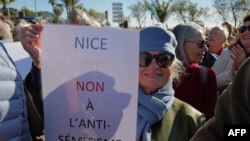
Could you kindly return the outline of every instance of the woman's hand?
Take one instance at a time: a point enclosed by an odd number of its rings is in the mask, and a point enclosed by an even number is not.
[[[231,57],[234,61],[234,70],[237,70],[240,66],[246,59],[246,56],[243,48],[238,45],[236,45],[232,47],[231,50],[233,54],[232,53]]]
[[[25,27],[21,27],[19,33],[19,37],[24,49],[29,53],[32,59],[34,64],[37,68],[41,68],[41,56],[40,39],[40,35],[42,31],[43,27],[43,25],[41,24],[32,24],[32,25]]]

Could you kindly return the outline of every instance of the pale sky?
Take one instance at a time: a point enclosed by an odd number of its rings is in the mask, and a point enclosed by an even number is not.
[[[81,2],[84,6],[85,7],[89,9],[90,8],[97,10],[95,11],[103,12],[107,10],[108,10],[109,14],[109,21],[112,22],[112,3],[116,2],[120,2],[123,3],[123,7],[124,13],[126,16],[129,16],[130,12],[128,9],[129,6],[139,1],[144,1],[142,0],[95,0],[80,0],[80,4]],[[35,11],[35,2],[37,11],[47,11],[52,12],[52,6],[47,2],[50,0],[16,0],[15,2],[10,4],[9,7],[11,7],[15,8],[19,10],[24,6],[34,11]],[[202,19],[207,27],[211,27],[220,23],[222,22],[218,19],[218,16],[212,16],[214,17],[209,17],[206,19]],[[212,0],[190,0],[193,2],[198,4],[199,6],[204,7],[206,6],[210,8],[212,7]],[[175,17],[169,17],[171,18],[167,20],[168,25],[171,27],[179,23],[178,22],[178,21],[173,18]],[[150,21],[150,17],[147,18],[147,24],[145,25],[150,25],[154,23],[151,19]],[[132,26],[133,25],[137,25],[138,24],[134,21],[131,21]],[[64,11],[63,17],[66,17],[65,10]],[[115,26],[117,24],[112,23],[111,24]],[[61,1],[59,0],[58,0],[59,2]]]

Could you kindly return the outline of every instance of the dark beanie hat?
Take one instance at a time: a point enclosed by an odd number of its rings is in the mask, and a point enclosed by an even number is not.
[[[152,27],[147,27],[141,30],[140,33],[140,52],[151,51],[159,51],[168,52],[174,55],[175,57],[175,49],[177,45],[177,42],[175,37],[173,33],[159,26],[150,26]]]

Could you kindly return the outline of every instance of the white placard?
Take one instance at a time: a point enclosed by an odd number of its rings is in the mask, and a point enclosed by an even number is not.
[[[133,30],[113,28],[97,28],[81,26],[63,25],[46,25],[41,37],[42,53],[42,71],[45,124],[45,132],[46,140],[51,141],[79,140],[84,141],[92,140],[95,141],[131,141],[135,140],[136,132],[138,82],[139,36],[139,31]]]
[[[32,60],[29,54],[24,50],[22,45],[21,42],[15,42],[13,43],[4,43],[4,45],[8,53],[14,62],[16,66],[17,69],[21,75],[23,79],[24,79],[30,70],[31,68]]]

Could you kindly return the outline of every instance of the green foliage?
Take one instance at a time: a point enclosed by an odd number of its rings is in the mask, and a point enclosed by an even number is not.
[[[59,23],[60,14],[61,16],[63,12],[63,4],[54,4],[53,7],[54,18],[53,19],[53,23]]]
[[[57,0],[49,0],[49,5],[50,3],[53,7],[56,3],[57,5]]]
[[[64,4],[65,8],[66,8],[67,16],[69,16],[69,14],[72,10],[73,8],[78,7],[82,4],[79,4],[79,0],[61,0],[62,4]]]
[[[171,8],[171,12],[172,11],[176,14],[179,19],[185,23],[187,22],[187,20],[188,16],[186,12],[188,8],[187,9],[186,2],[185,1],[181,1],[178,3],[174,3]]]
[[[71,12],[73,8],[77,8],[84,9],[83,5],[79,3],[79,0],[60,0],[61,3],[58,3],[58,0],[48,0],[48,2],[52,5],[53,9],[54,17],[53,16],[53,21],[54,23],[58,23],[59,21],[59,19],[63,11],[64,7],[65,7],[67,15],[68,18],[70,12]]]
[[[36,16],[35,12],[34,12],[30,10],[26,7],[24,7],[26,6],[22,7],[20,11],[25,13],[25,16],[28,17],[35,17]]]
[[[4,5],[17,1],[15,0],[0,0],[0,4],[6,4]]]
[[[17,16],[17,11],[18,13],[17,9],[9,8],[10,16],[11,19],[15,19]],[[3,15],[8,15],[8,11],[6,10],[7,11],[3,11]]]
[[[171,11],[174,12],[177,17],[177,19],[184,22],[184,23],[189,22],[200,20],[198,19],[203,16],[207,16],[207,11],[210,9],[206,8],[198,7],[198,5],[197,3],[193,3],[188,0],[180,0],[176,2],[172,5]]]
[[[4,5],[3,6],[2,10],[3,8],[3,14],[7,16],[11,17],[11,15],[9,9],[9,7],[7,10],[6,5],[8,5],[10,3],[15,2],[15,0],[0,0],[0,4]],[[9,14],[10,14],[10,15],[9,16]]]
[[[105,13],[96,11],[97,10],[91,9],[85,9],[86,12],[88,16],[89,16],[95,19],[100,23],[102,23],[106,18],[105,17]]]
[[[241,20],[246,14],[250,12],[250,0],[213,0],[213,5],[216,10],[218,15],[219,15],[222,20],[222,21],[226,21],[234,23],[235,28],[236,27],[239,25],[240,25]]]
[[[144,23],[146,19],[146,12],[147,10],[144,5],[140,2],[139,2],[135,4],[132,4],[132,5],[128,7],[131,11],[131,16],[136,19],[139,25],[139,28],[142,28],[142,26]]]
[[[172,13],[171,9],[170,11],[170,6],[173,0],[168,0],[168,2],[162,1],[161,3],[157,0],[151,0],[151,3],[148,3],[147,0],[144,0],[144,2],[147,8],[152,14],[158,22],[163,23],[169,18]]]

